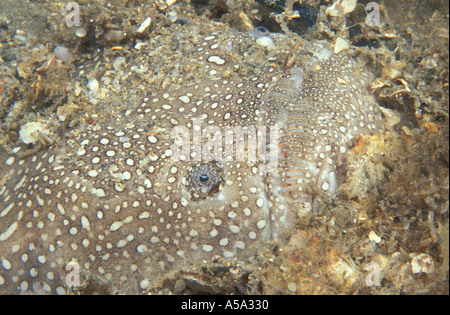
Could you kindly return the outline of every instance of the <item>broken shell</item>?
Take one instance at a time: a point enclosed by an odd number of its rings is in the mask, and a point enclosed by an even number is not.
[[[125,58],[121,57],[120,57],[116,58],[116,59],[113,64],[113,69],[114,67],[115,71],[119,71],[123,68],[122,67],[125,63]]]
[[[376,232],[372,231],[369,234],[369,240],[375,243],[380,243],[382,239],[380,238],[382,237],[378,236]]]
[[[99,86],[99,84],[97,80],[96,79],[92,79],[88,82],[87,87],[88,89],[92,91],[94,91],[98,90]]]
[[[239,12],[239,17],[242,22],[243,25],[248,29],[253,29],[253,25],[250,19],[247,15],[247,14],[242,11]]]
[[[400,77],[402,73],[398,70],[393,68],[387,68],[389,69],[384,68],[383,71],[390,79],[395,79]]]
[[[176,11],[172,10],[174,11],[171,11],[167,13],[167,17],[170,22],[174,23],[178,20],[178,16]]]
[[[327,274],[331,280],[341,285],[350,285],[357,281],[360,275],[360,273],[357,267],[354,262],[350,259],[345,259],[341,256],[337,250],[332,249],[328,256],[330,263],[326,268]]]
[[[138,33],[143,33],[145,30],[146,29],[150,26],[152,20],[151,17],[147,17],[139,27],[136,31]]]
[[[350,46],[348,42],[346,40],[339,37],[336,40],[335,46],[334,49],[334,53],[337,54],[342,51],[348,49]]]
[[[387,108],[380,108],[385,118],[385,125],[389,127],[393,127],[395,125],[400,122],[401,118],[399,114],[392,110]]]
[[[45,61],[40,67],[36,69],[37,72],[42,73],[46,72],[49,69],[53,66],[57,65],[56,55],[52,54],[50,58]]]
[[[157,0],[156,2],[155,0],[157,7],[158,5],[158,9],[162,11],[163,10],[164,10],[168,7],[169,7],[175,3],[176,3],[177,0]]]
[[[424,273],[430,273],[434,272],[435,268],[435,264],[432,257],[430,255],[426,254],[419,254],[412,259],[411,264],[412,272],[415,274],[423,272]]]
[[[72,57],[72,55],[68,48],[61,46],[57,46],[54,51],[55,52],[55,56],[57,59],[62,61],[66,63],[71,61]]]
[[[20,77],[26,79],[31,76],[30,75],[31,69],[27,66],[25,62],[22,62],[17,68],[17,73],[19,76]]]
[[[328,15],[335,16],[341,16],[347,14],[351,12],[355,9],[357,1],[358,0],[337,0],[333,5],[326,9],[325,13]]]
[[[39,138],[39,134],[41,133],[45,135],[49,135],[49,132],[42,123],[38,122],[32,122],[26,124],[22,126],[19,132],[20,139],[25,143],[27,144],[36,142]]]
[[[133,47],[137,50],[139,50],[146,44],[143,42],[139,42]]]

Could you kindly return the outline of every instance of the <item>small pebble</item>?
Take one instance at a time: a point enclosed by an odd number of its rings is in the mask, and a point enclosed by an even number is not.
[[[76,36],[80,38],[84,38],[87,34],[87,30],[83,27],[79,28],[78,28],[75,33]]]
[[[125,34],[123,31],[115,30],[109,30],[105,35],[105,39],[108,41],[114,42],[118,42],[124,39],[126,35]]]
[[[296,283],[292,282],[291,282],[289,283],[288,284],[288,288],[290,291],[295,293],[297,289],[297,287]]]
[[[414,274],[421,273],[430,273],[434,272],[435,268],[435,264],[433,259],[430,255],[426,254],[419,254],[412,259],[411,263],[412,271]]]
[[[256,42],[260,45],[266,47],[273,47],[273,39],[268,36],[264,36],[257,38]]]

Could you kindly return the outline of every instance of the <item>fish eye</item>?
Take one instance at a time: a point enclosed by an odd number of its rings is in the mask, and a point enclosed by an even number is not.
[[[206,163],[204,164],[198,164],[194,166],[189,169],[188,180],[188,185],[194,198],[204,198],[208,196],[211,196],[220,190],[223,182],[222,173],[219,167],[213,163]]]
[[[208,181],[209,177],[207,174],[202,174],[199,176],[199,180],[204,183]]]

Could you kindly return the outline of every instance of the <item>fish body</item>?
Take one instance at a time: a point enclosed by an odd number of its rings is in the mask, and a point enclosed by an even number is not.
[[[111,284],[114,289],[111,293],[144,293],[168,272],[202,261],[243,260],[253,258],[256,243],[279,237],[293,228],[297,217],[313,212],[317,200],[308,188],[313,184],[331,197],[336,193],[345,164],[345,153],[351,140],[360,135],[379,132],[382,128],[380,111],[376,102],[365,88],[370,79],[350,57],[343,55],[332,56],[317,62],[310,72],[296,66],[284,73],[269,65],[261,74],[238,81],[222,74],[233,67],[234,57],[229,51],[229,42],[223,33],[213,33],[203,38],[193,53],[193,59],[203,63],[210,78],[177,89],[154,93],[137,106],[116,114],[111,122],[98,125],[88,125],[77,135],[22,159],[3,154],[2,177],[6,179],[0,188],[0,293],[68,293],[73,269],[85,277],[94,277]]]

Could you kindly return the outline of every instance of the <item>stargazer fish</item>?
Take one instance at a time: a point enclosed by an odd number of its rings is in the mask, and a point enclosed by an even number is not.
[[[246,260],[255,255],[255,245],[262,241],[277,238],[289,232],[299,216],[312,213],[319,199],[310,189],[311,185],[318,187],[323,194],[334,197],[345,172],[345,154],[352,139],[361,135],[377,133],[382,130],[381,114],[377,103],[366,88],[371,78],[353,58],[342,53],[315,59],[312,65],[295,65],[286,71],[269,65],[257,75],[236,79],[225,72],[234,71],[235,55],[243,56],[246,52],[230,50],[238,39],[251,35],[217,32],[201,38],[191,56],[210,78],[144,97],[142,103],[114,114],[114,120],[98,124],[84,125],[75,137],[56,139],[55,144],[23,158],[1,153],[0,220],[0,292],[8,294],[25,293],[69,293],[68,273],[78,271],[81,282],[90,277],[102,280],[111,288],[110,293],[142,293],[155,285],[167,272],[205,261]],[[248,158],[250,139],[256,140],[256,159]],[[234,134],[226,140],[227,131],[243,131],[240,138]],[[275,165],[271,164],[270,152],[277,152]]]

